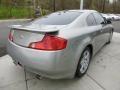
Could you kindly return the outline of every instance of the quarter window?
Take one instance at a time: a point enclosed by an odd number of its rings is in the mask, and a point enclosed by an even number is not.
[[[100,23],[104,22],[104,20],[101,14],[97,13],[93,13],[94,16],[96,21],[97,25],[102,24]]]
[[[94,17],[93,14],[90,14],[87,18],[87,22],[88,26],[92,26],[96,25],[96,22]]]

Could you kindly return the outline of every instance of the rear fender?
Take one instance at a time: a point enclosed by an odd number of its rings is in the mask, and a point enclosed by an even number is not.
[[[76,60],[75,64],[76,62],[76,67],[74,71],[76,71],[78,64],[80,58],[82,53],[84,50],[88,45],[92,45],[92,39],[89,37],[87,37],[81,41],[76,50],[77,50],[75,54],[75,62]]]

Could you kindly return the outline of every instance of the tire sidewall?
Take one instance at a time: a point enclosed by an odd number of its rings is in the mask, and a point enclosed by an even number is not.
[[[86,48],[85,48],[81,55],[80,59],[79,60],[76,72],[76,77],[82,77],[87,71],[92,57],[92,53],[90,48],[88,47]],[[88,50],[90,55],[90,59],[88,65],[88,66],[85,72],[83,73],[80,72],[81,64],[80,64],[83,57],[83,55],[86,50]]]

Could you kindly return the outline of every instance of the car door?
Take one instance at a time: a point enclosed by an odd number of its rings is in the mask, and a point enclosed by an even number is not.
[[[98,50],[105,44],[107,40],[107,35],[106,37],[107,32],[106,34],[107,30],[107,26],[104,24],[103,24],[105,21],[103,17],[102,17],[100,13],[96,12],[94,13],[93,14],[97,24],[96,26],[98,27],[96,31],[97,31],[96,44],[97,47],[96,47]]]
[[[95,18],[92,13],[88,15],[86,20],[88,27],[89,30],[91,34],[92,38],[92,43],[94,48],[93,48],[95,53],[98,51],[101,46],[100,44],[102,43],[98,41],[101,41],[102,36],[99,34],[101,34],[100,30],[101,32],[101,25],[97,25]]]

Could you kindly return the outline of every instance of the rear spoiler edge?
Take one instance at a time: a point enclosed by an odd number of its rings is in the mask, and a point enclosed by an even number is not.
[[[19,30],[31,32],[42,33],[49,33],[58,32],[60,30],[57,29],[52,30],[54,29],[51,30],[48,30],[44,29],[46,30],[41,30],[34,28],[26,28],[21,26],[23,25],[12,25],[10,26],[11,30],[15,29],[13,30]]]

